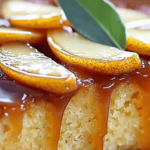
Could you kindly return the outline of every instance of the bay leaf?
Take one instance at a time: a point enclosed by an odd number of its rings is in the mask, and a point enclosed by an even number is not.
[[[115,11],[115,7],[109,1],[105,0],[57,0],[60,6],[61,6],[67,17],[77,32],[92,41],[106,45],[118,47],[120,49],[125,49],[126,45],[126,33],[124,25],[121,20],[119,14]]]

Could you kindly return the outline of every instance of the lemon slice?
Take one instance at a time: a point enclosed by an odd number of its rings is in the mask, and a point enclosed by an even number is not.
[[[79,66],[81,66],[87,69],[101,73],[113,75],[115,74],[119,74],[132,71],[134,69],[139,68],[141,67],[141,63],[139,57],[137,53],[128,52],[119,50],[116,48],[111,47],[92,42],[86,39],[77,33],[76,32],[70,33],[66,31],[62,30],[56,30],[50,31],[49,29],[47,37],[48,38],[48,42],[53,52],[62,62],[69,63]]]
[[[55,6],[51,5],[38,4],[30,2],[24,1],[20,1],[15,0],[11,1],[8,1],[4,2],[1,8],[1,16],[4,18],[8,19],[10,23],[14,26],[18,27],[31,28],[40,28],[44,29],[49,28],[54,28],[61,27],[64,25],[68,25],[69,23],[66,18],[65,16],[59,8]]]
[[[8,42],[17,41],[24,42],[28,43],[27,42],[31,44],[38,44],[45,40],[46,38],[46,33],[42,31],[29,30],[16,28],[10,28],[12,27],[8,28],[0,27],[0,44],[5,43],[3,42]]]
[[[76,88],[76,79],[73,73],[72,73],[61,65],[57,63],[50,58],[47,57],[43,54],[39,52],[34,48],[29,45],[27,45],[17,42],[9,42],[11,43],[6,43],[1,45],[0,52],[0,66],[2,71],[7,75],[13,79],[25,85],[26,85],[54,93],[67,93],[75,90]]]

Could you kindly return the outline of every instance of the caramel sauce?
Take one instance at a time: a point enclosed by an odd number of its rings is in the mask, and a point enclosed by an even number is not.
[[[142,149],[149,149],[150,137],[150,106],[150,57],[141,57],[142,61],[142,69],[135,72],[130,73],[133,80],[135,80],[138,85],[139,85],[142,97],[142,107],[140,111],[141,111],[141,126],[142,130],[141,137],[141,141]]]
[[[142,149],[149,149],[150,129],[149,130],[150,122],[149,120],[150,116],[150,110],[149,112],[150,104],[150,100],[149,102],[150,94],[150,57],[142,57],[142,69],[133,71],[133,72],[120,75],[116,76],[110,76],[98,74],[84,70],[85,69],[75,67],[69,64],[64,64],[67,68],[73,72],[77,76],[78,84],[80,84],[79,90],[81,87],[85,88],[95,83],[99,94],[97,98],[98,98],[99,102],[100,116],[97,116],[99,121],[99,129],[95,136],[95,150],[103,150],[103,138],[107,132],[107,122],[108,118],[109,106],[111,95],[113,91],[120,83],[125,82],[136,82],[140,88],[143,98],[143,107],[141,112],[143,115],[141,118],[142,134],[141,132]],[[53,149],[57,149],[57,147],[59,136],[60,128],[64,110],[68,103],[71,98],[75,93],[71,93],[66,95],[55,95],[51,93],[47,93],[34,89],[17,84],[16,82],[9,79],[1,72],[0,83],[0,106],[1,114],[0,112],[1,119],[5,117],[9,118],[11,125],[13,129],[12,136],[12,143],[18,140],[18,137],[21,132],[22,128],[22,118],[25,112],[26,111],[33,106],[39,101],[46,101],[47,105],[46,109],[49,111],[52,111],[54,118],[53,127],[55,127],[52,134],[54,138],[51,138],[52,145],[54,146]],[[49,51],[49,55],[53,56],[46,46],[44,51]]]
[[[140,139],[140,143],[142,150],[147,149],[149,149],[150,135],[150,109],[149,111],[150,105],[150,57],[141,56],[142,64],[142,68],[138,70],[135,70],[129,73],[124,74],[115,76],[116,75],[112,76],[97,74],[93,72],[89,72],[81,68],[77,68],[69,64],[66,64],[66,67],[70,70],[77,76],[80,83],[84,88],[93,84],[97,84],[96,85],[99,95],[98,95],[100,115],[97,119],[99,120],[99,129],[96,134],[95,137],[95,150],[102,150],[103,148],[103,138],[107,133],[107,125],[109,108],[110,100],[113,90],[120,84],[125,82],[129,83],[133,83],[137,85],[139,88],[140,95],[141,97],[141,101],[139,100],[142,104],[140,104],[140,108],[139,113],[141,118],[140,124],[141,132]]]
[[[99,121],[99,129],[95,136],[95,150],[103,150],[103,138],[107,132],[107,122],[108,118],[109,106],[111,95],[113,91],[120,83],[125,82],[135,82],[140,88],[141,93],[143,101],[141,113],[143,115],[141,118],[141,125],[143,132],[141,132],[141,137],[142,149],[149,149],[150,137],[150,104],[150,57],[141,57],[143,66],[142,69],[133,71],[133,72],[120,75],[116,76],[110,76],[98,74],[84,70],[80,68],[75,67],[69,64],[63,64],[77,76],[78,84],[80,84],[78,91],[81,87],[85,88],[95,83],[99,94],[98,96],[100,112],[101,116],[97,116]],[[12,131],[11,139],[12,139],[11,143],[12,145],[19,140],[19,136],[21,132],[22,128],[22,119],[24,114],[27,110],[35,105],[40,101],[45,101],[47,104],[46,110],[53,112],[54,119],[53,126],[55,127],[53,131],[52,136],[53,150],[57,149],[57,146],[59,137],[61,122],[63,115],[63,113],[69,101],[76,91],[72,93],[64,95],[55,95],[51,93],[48,93],[20,85],[14,81],[13,81],[7,77],[0,70],[0,122],[4,118],[8,118]],[[39,46],[39,50],[44,53],[48,56],[53,57],[53,59],[59,62],[55,56],[50,52],[49,47],[45,44],[44,48]],[[7,125],[6,130],[7,130],[9,125]]]
[[[13,141],[10,141],[10,147],[13,147],[13,145],[21,132],[22,126],[22,118],[25,110],[32,106],[32,105],[34,102],[34,100],[32,96],[28,96],[29,92],[26,92],[26,88],[25,88],[6,79],[4,80],[0,79],[0,110],[1,121],[6,118],[9,120],[9,123],[5,125],[6,131],[10,129],[12,130],[11,139]]]
[[[80,78],[80,83],[81,81],[82,86],[86,88],[86,87],[91,85],[92,84],[96,84],[97,89],[99,94],[97,98],[98,98],[99,104],[99,113],[102,114],[98,117],[99,123],[99,129],[95,136],[95,146],[96,144],[95,150],[102,150],[103,148],[103,137],[106,135],[107,131],[107,122],[108,118],[109,106],[111,95],[113,91],[117,86],[123,82],[128,82],[132,81],[132,79],[129,74],[127,74],[116,76],[110,76],[98,74],[91,72],[85,71],[84,69],[80,68],[76,68],[68,64],[65,66],[70,70]]]
[[[64,95],[55,95],[51,93],[47,93],[35,89],[31,89],[18,84],[13,81],[9,80],[0,70],[0,120],[6,119],[6,117],[9,121],[9,122],[6,126],[6,131],[10,129],[12,131],[11,138],[12,141],[9,141],[9,148],[13,147],[14,143],[17,143],[20,134],[22,129],[22,121],[24,113],[30,108],[37,104],[41,101],[45,101],[46,105],[45,109],[53,114],[53,125],[51,126],[55,127],[52,134],[51,144],[50,144],[53,149],[58,149],[55,147],[57,147],[59,136],[61,122],[64,110],[70,99],[73,95],[75,93],[72,93]],[[46,119],[50,119],[48,117],[48,115]]]

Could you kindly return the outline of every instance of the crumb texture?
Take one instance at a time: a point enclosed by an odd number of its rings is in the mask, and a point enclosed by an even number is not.
[[[18,137],[18,141],[16,143],[16,137],[13,141],[13,136],[12,138],[13,132],[13,125],[12,127],[9,117],[7,120],[7,117],[2,118],[0,124],[0,150],[52,150],[50,144],[52,144],[50,141],[52,134],[51,136],[52,127],[52,123],[53,119],[52,114],[51,112],[47,110],[47,103],[43,102],[38,103],[25,112],[23,117],[22,120],[22,129],[21,133]]]
[[[97,96],[97,91],[96,91],[94,86],[89,86],[91,87],[81,89],[71,100],[68,105],[64,113],[63,119],[62,122],[60,137],[58,148],[58,150],[93,150],[95,147],[94,140],[94,136],[98,128],[98,121],[95,117],[99,111]]]
[[[1,118],[0,121],[0,150],[8,150],[6,149],[12,150],[18,147],[16,147],[16,146],[12,144],[13,142],[14,141],[10,139],[12,131],[12,129],[11,124],[9,119],[5,117],[6,118]],[[0,116],[1,114],[1,109],[0,111]]]
[[[134,84],[130,84],[124,83],[126,84],[122,84],[114,90],[112,95],[111,100],[109,112],[108,125],[108,132],[104,139],[104,150],[126,150],[130,149],[131,150],[135,150],[140,148],[139,144],[140,138],[139,140],[140,134],[140,119],[138,110],[137,105],[137,101],[139,100],[138,93],[139,93],[137,88]]]
[[[51,135],[52,127],[52,118],[51,114],[48,113],[52,113],[47,111],[46,110],[46,105],[45,103],[41,103],[39,104],[33,108],[32,108],[26,112],[23,118],[23,126],[22,131],[20,137],[20,150],[53,150],[50,148],[48,148],[49,143],[48,142],[49,138],[53,135]],[[47,115],[49,115],[49,120],[46,119]]]
[[[80,89],[71,99],[65,110],[63,118],[60,132],[60,136],[58,144],[58,150],[97,150],[95,144],[95,136],[98,130],[99,124],[98,115],[100,111],[98,105],[98,93],[97,89],[94,84],[90,86],[85,88]],[[140,94],[137,86],[131,83],[124,83],[116,87],[112,94],[109,112],[108,125],[108,132],[104,139],[104,150],[135,150],[140,149],[139,140],[140,142],[140,116],[138,110],[139,105],[136,103],[140,100],[139,95]],[[53,124],[54,118],[51,107],[51,103],[47,103],[44,101],[40,101],[42,102],[37,103],[32,107],[28,110],[25,113],[22,120],[22,129],[18,142],[15,143],[12,136],[13,129],[9,117],[0,117],[0,150],[56,150],[53,147],[54,143],[52,139],[52,134],[55,127]],[[1,114],[1,108],[0,110],[0,116]]]

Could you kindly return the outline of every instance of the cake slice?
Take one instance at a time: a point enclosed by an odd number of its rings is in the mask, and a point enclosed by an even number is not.
[[[104,150],[125,150],[129,149],[134,150],[141,148],[141,135],[141,128],[140,115],[139,108],[142,107],[140,103],[141,100],[140,95],[140,91],[137,85],[133,83],[128,83],[124,82],[124,83],[118,85],[113,91],[111,97],[108,119],[108,131],[106,135],[98,135],[101,131],[100,126],[102,123],[102,114],[100,113],[99,96],[96,86],[94,84],[87,87],[81,88],[71,99],[64,112],[62,121],[61,125],[60,134],[58,145],[58,150],[100,150],[104,144]],[[22,127],[15,144],[14,143],[14,139],[12,139],[13,131],[13,127],[9,126],[10,122],[9,118],[5,117],[1,118],[0,127],[1,138],[0,143],[0,149],[3,150],[11,149],[13,150],[17,149],[24,150],[52,150],[56,149],[57,143],[52,137],[54,137],[53,132],[57,128],[54,124],[54,115],[52,107],[48,107],[53,104],[45,101],[41,101],[36,103],[25,112],[22,119]],[[106,128],[103,128],[103,129],[105,133]],[[60,133],[54,132],[58,135]]]
[[[48,89],[47,92],[39,91],[32,86],[32,89],[26,86],[31,86],[31,84],[26,85],[22,82],[24,89],[16,83],[16,81],[20,81],[22,74],[19,74],[19,79],[15,76],[15,83],[12,79],[11,70],[8,78],[0,70],[0,146],[0,150],[103,150],[138,150],[136,149],[145,150],[149,150],[150,136],[150,132],[149,128],[150,124],[149,118],[150,114],[149,108],[150,104],[149,100],[150,96],[150,84],[150,70],[149,65],[150,57],[142,59],[143,68],[135,71],[135,67],[128,71],[134,70],[130,73],[127,73],[116,76],[109,76],[83,70],[68,64],[63,65],[67,68],[74,78],[77,77],[78,89],[74,88],[67,94],[58,89],[54,83],[55,90],[49,91],[49,88],[42,88],[42,90]],[[19,21],[22,21],[19,26],[28,25],[35,27],[35,24],[31,20],[27,20],[28,24],[24,24],[24,20],[11,20],[12,13],[8,19],[18,25]],[[38,23],[45,28],[45,22],[37,19]],[[59,26],[63,26],[60,22],[61,15],[57,20]],[[33,83],[37,85],[42,82],[40,79]],[[133,64],[133,60],[124,68],[132,66]],[[6,59],[4,61],[7,66],[10,59]],[[57,26],[53,21],[52,27]],[[116,71],[113,65],[111,70]],[[58,93],[57,95],[50,93],[49,92]],[[62,87],[59,83],[57,87]],[[5,83],[9,81],[9,85]],[[140,60],[138,56],[139,63],[140,65]],[[91,60],[93,62],[93,56]],[[119,63],[116,66],[118,67]]]

